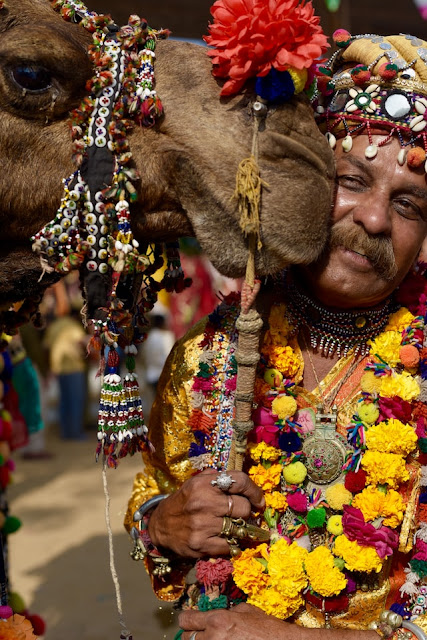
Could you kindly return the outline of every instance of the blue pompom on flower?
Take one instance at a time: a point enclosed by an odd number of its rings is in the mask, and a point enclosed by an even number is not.
[[[292,98],[295,93],[295,88],[293,80],[289,72],[287,71],[279,71],[272,67],[268,74],[262,77],[257,77],[255,87],[256,93],[263,99],[271,103],[278,103],[285,102]]]
[[[299,451],[301,447],[301,440],[297,433],[291,431],[289,432],[282,432],[279,437],[279,447],[284,451],[290,454]]]

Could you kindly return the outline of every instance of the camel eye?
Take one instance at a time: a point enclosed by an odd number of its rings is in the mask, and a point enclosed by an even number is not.
[[[12,69],[11,73],[14,81],[20,88],[28,92],[39,93],[46,91],[52,87],[52,78],[50,73],[45,68],[31,65],[21,65]]]

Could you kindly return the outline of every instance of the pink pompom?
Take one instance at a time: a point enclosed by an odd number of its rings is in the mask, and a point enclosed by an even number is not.
[[[0,618],[2,619],[6,619],[10,618],[13,614],[13,611],[11,607],[7,605],[2,605],[4,606],[0,606]]]

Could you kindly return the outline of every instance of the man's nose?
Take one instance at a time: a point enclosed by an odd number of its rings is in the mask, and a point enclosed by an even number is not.
[[[371,235],[390,235],[391,231],[391,213],[389,200],[384,196],[371,194],[365,203],[360,203],[358,207],[353,212],[353,219],[355,223],[363,225],[364,229]]]

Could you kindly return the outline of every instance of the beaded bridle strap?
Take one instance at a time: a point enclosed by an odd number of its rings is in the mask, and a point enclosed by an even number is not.
[[[115,466],[118,458],[150,446],[147,439],[136,377],[134,373],[136,346],[145,336],[146,324],[145,313],[152,308],[161,286],[182,289],[183,273],[177,265],[176,246],[166,246],[168,265],[163,284],[156,283],[151,276],[163,263],[161,257],[162,247],[147,244],[141,249],[133,236],[130,221],[130,207],[138,198],[135,184],[139,177],[133,163],[127,133],[135,124],[151,128],[162,115],[163,108],[155,90],[154,75],[155,48],[157,40],[168,36],[165,30],[155,31],[137,16],[131,16],[127,25],[120,28],[108,17],[91,12],[78,0],[53,0],[53,6],[67,21],[79,23],[91,33],[93,38],[89,53],[96,72],[88,84],[89,95],[71,114],[71,130],[73,142],[73,159],[77,169],[64,182],[64,193],[55,218],[33,237],[33,250],[39,254],[44,271],[54,271],[63,275],[76,268],[80,270],[86,302],[84,317],[94,333],[89,345],[101,352],[100,375],[108,368],[103,380],[98,423],[98,456],[101,451],[107,456],[109,466]],[[123,383],[119,374],[119,345],[125,352],[128,372]],[[171,274],[177,275],[180,282],[171,283]],[[107,363],[104,357],[104,348],[108,348]]]

